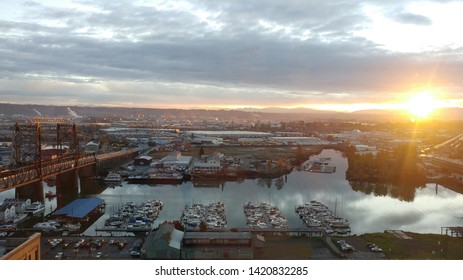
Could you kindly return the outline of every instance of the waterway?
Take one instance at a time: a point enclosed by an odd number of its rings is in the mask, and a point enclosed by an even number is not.
[[[328,205],[337,215],[349,219],[352,230],[351,234],[360,234],[370,232],[382,232],[386,230],[400,230],[424,233],[440,233],[441,227],[450,226],[461,226],[463,222],[463,195],[439,185],[429,184],[421,188],[404,191],[393,186],[352,186],[345,178],[345,173],[348,167],[347,159],[339,152],[332,150],[324,150],[321,154],[314,157],[331,158],[330,165],[336,165],[336,172],[331,174],[313,173],[296,169],[285,178],[278,180],[251,179],[238,182],[228,182],[195,186],[191,181],[176,185],[148,185],[123,183],[115,188],[106,188],[102,193],[91,195],[104,199],[107,204],[106,213],[83,233],[87,235],[97,235],[96,228],[102,228],[106,219],[123,204],[127,202],[143,202],[149,199],[161,199],[165,204],[157,220],[158,223],[180,219],[184,206],[196,203],[206,204],[219,201],[224,202],[228,228],[246,227],[243,205],[246,201],[256,202],[269,202],[277,206],[293,228],[302,228],[306,227],[295,212],[295,206],[314,200],[318,200]],[[46,214],[56,209],[56,200],[46,200]],[[6,193],[0,193],[0,202],[5,197],[12,197]],[[49,187],[45,185],[43,191],[48,191]]]

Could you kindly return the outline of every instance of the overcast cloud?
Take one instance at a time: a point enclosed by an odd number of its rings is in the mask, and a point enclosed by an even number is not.
[[[459,11],[463,10],[463,3],[448,1],[342,1],[338,0],[314,1],[222,1],[92,1],[78,0],[56,1],[28,1],[9,0],[0,2],[0,102],[53,104],[158,107],[249,106],[299,106],[328,103],[385,103],[396,102],[415,89],[432,87],[451,99],[460,99],[463,81],[462,40],[458,29],[463,25]]]

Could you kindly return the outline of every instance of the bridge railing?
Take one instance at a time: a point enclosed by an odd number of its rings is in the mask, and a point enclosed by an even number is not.
[[[38,177],[38,171],[34,165],[28,165],[30,166],[19,167],[14,169],[8,170],[4,170],[0,172],[0,189],[3,188],[7,188],[14,185],[18,185],[28,181],[31,181]]]
[[[38,180],[42,180],[50,176],[54,175],[87,165],[113,158],[132,154],[136,152],[136,150],[126,150],[126,151],[104,154],[96,156],[95,154],[85,154],[81,155],[77,158],[73,155],[65,156],[50,160],[39,162],[41,163],[32,163],[28,165],[19,167],[14,167],[9,166],[8,169],[0,171],[0,191],[4,190]]]
[[[0,189],[4,189],[19,185],[28,182],[45,178],[49,176],[54,175],[82,166],[89,164],[96,163],[96,159],[94,155],[90,154],[81,156],[77,159],[73,156],[66,156],[51,160],[43,161],[43,162],[15,168],[10,170],[4,170],[0,172]]]

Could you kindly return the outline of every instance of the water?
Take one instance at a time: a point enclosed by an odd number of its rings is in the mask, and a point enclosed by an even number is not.
[[[437,186],[437,193],[435,184],[429,184],[425,187],[407,192],[399,192],[394,187],[386,188],[376,188],[369,186],[361,188],[352,186],[345,179],[345,173],[348,167],[347,159],[342,157],[341,153],[333,150],[326,150],[316,157],[331,157],[331,165],[336,165],[336,172],[331,174],[310,173],[296,170],[289,174],[283,187],[279,188],[275,185],[275,180],[245,180],[241,182],[227,182],[217,187],[194,187],[192,182],[185,182],[180,185],[142,185],[122,183],[122,187],[108,188],[101,193],[96,195],[107,202],[106,212],[96,223],[84,232],[88,235],[96,235],[95,228],[102,228],[105,220],[122,204],[128,202],[143,202],[149,199],[161,199],[165,204],[156,222],[179,220],[186,204],[200,203],[205,204],[220,201],[225,204],[225,212],[229,229],[235,227],[246,227],[243,205],[246,201],[257,202],[269,202],[277,206],[286,217],[291,227],[296,228],[306,227],[295,212],[295,206],[313,200],[317,200],[326,203],[339,216],[347,218],[351,223],[352,234],[358,234],[370,232],[382,232],[389,229],[409,231],[424,233],[440,233],[440,227],[462,225],[463,221],[463,195],[442,186]],[[56,207],[56,202],[46,200],[47,212]],[[1,202],[5,196],[5,192],[0,194]],[[46,185],[44,191],[49,190]]]

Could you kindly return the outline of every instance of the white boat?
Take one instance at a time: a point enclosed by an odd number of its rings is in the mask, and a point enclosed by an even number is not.
[[[35,229],[48,232],[51,231],[55,231],[59,230],[54,224],[47,222],[41,222],[36,224],[32,227]]]
[[[111,172],[105,177],[107,178],[103,179],[107,182],[118,182],[122,181],[122,178],[120,174],[119,173]]]
[[[64,228],[69,231],[71,232],[76,231],[77,231],[81,228],[81,224],[79,223],[74,224],[72,223],[68,223],[64,225]]]
[[[45,205],[39,201],[35,201],[37,202],[32,202],[27,208],[26,206],[25,212],[34,215],[45,211]]]

